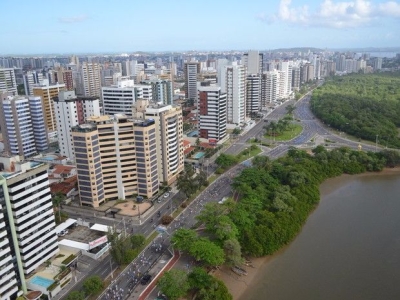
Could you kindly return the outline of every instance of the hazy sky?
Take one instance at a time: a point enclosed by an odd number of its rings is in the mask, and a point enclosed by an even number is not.
[[[347,48],[364,47],[400,47],[400,1],[373,0],[369,1],[363,0],[344,1],[336,0],[194,0],[153,0],[147,1],[129,0],[38,0],[0,0],[1,21],[2,27],[0,31],[0,54],[69,53],[96,52],[168,51],[203,50],[241,50],[256,49],[261,50],[294,47]]]

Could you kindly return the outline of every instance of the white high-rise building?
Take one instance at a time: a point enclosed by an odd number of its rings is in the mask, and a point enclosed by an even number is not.
[[[124,114],[128,116],[132,116],[132,107],[136,100],[135,93],[135,89],[134,80],[128,79],[127,77],[123,77],[116,85],[108,86],[102,88],[103,112],[105,115]]]
[[[260,109],[261,95],[261,75],[259,74],[248,74],[246,78],[246,115],[250,117],[258,113]]]
[[[262,91],[263,89],[261,104],[262,109],[266,109],[269,105],[277,100],[278,78],[279,76],[277,71],[270,71],[268,72],[264,72],[262,76]]]
[[[198,92],[197,107],[199,124],[198,122],[199,137],[209,139],[213,143],[222,140],[226,135],[227,115],[226,117],[227,95],[221,91],[221,87],[217,86],[203,86],[199,83]]]
[[[282,80],[284,85],[283,89],[283,93],[282,98],[287,98],[291,94],[292,86],[291,88],[292,82],[292,61],[281,61],[279,64],[279,71],[283,71],[279,74],[285,78],[280,80]]]
[[[12,68],[0,68],[0,93],[9,93],[9,95],[17,95],[17,87],[14,69]]]
[[[56,122],[57,120],[58,141],[60,154],[74,160],[75,155],[71,128],[84,123],[87,118],[100,115],[99,99],[95,97],[76,97],[75,92],[73,91],[61,91],[58,97],[54,98],[54,110],[57,116]]]
[[[0,163],[1,167],[0,172],[0,202],[2,209],[1,213],[4,217],[4,221],[8,225],[6,230],[7,234],[7,238],[12,246],[11,253],[14,259],[14,270],[19,276],[19,285],[24,292],[28,292],[25,277],[31,274],[41,265],[46,261],[57,254],[59,252],[55,227],[55,221],[49,185],[47,169],[47,165],[42,163],[33,163],[29,161],[20,161],[19,156],[0,156]],[[12,273],[1,276],[0,283],[5,277],[13,282]],[[9,299],[2,296],[4,291],[0,291],[1,299]],[[6,251],[2,250],[0,255],[4,255]],[[0,243],[4,243],[3,239]]]
[[[29,157],[34,155],[41,151],[47,150],[48,146],[43,113],[40,97],[29,97],[17,96],[13,97],[2,94],[0,101],[0,124],[2,131],[4,142],[5,150],[12,155],[20,155],[25,157]]]
[[[100,69],[101,71],[100,65],[97,63],[88,63],[84,62],[82,66],[82,70],[81,68],[83,82],[84,94],[86,96],[100,97],[101,93],[101,74]]]
[[[27,73],[23,75],[23,79],[24,85],[25,95],[29,95],[32,96],[33,94],[33,87],[43,81],[43,74],[40,72],[32,71],[28,71]]]
[[[239,126],[245,124],[246,108],[246,71],[245,66],[241,65],[233,65],[231,66],[224,66],[220,75],[218,79],[219,84],[221,87],[221,92],[227,94],[227,123],[231,124],[235,124]]]
[[[18,290],[17,273],[14,268],[13,259],[14,253],[12,253],[11,248],[13,242],[12,238],[8,235],[7,228],[8,221],[7,216],[4,212],[7,210],[5,205],[4,192],[7,188],[6,179],[1,175],[1,170],[0,172],[0,241],[0,247],[2,250],[0,254],[0,299],[10,300],[12,296],[15,296]]]
[[[151,85],[142,84],[140,85],[135,85],[135,98],[138,99],[142,99],[150,101],[153,101],[153,89]]]

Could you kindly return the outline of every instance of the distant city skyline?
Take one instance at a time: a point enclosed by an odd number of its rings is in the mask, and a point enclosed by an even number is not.
[[[400,1],[372,0],[335,1],[329,0],[290,0],[270,1],[254,0],[250,2],[232,0],[228,2],[205,0],[200,2],[172,0],[168,1],[136,2],[123,0],[116,3],[102,0],[75,1],[71,0],[67,2],[43,0],[40,4],[26,0],[19,1],[3,0],[1,5],[3,13],[1,22],[8,25],[0,32],[0,55],[22,55],[56,53],[60,54],[75,53],[129,53],[137,51],[164,51],[274,49],[279,48],[308,47],[336,49],[341,48],[388,47],[399,47],[400,25]]]

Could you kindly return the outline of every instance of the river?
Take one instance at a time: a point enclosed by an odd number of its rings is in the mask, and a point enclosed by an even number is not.
[[[318,207],[310,216],[302,231],[292,243],[275,255],[261,267],[256,278],[239,300],[267,299],[276,300],[331,300],[355,300],[400,299],[400,174],[343,176],[326,181],[321,187],[322,198]]]

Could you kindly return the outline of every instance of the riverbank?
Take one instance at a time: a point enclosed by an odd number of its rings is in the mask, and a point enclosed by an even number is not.
[[[224,281],[234,300],[244,300],[246,292],[247,291],[259,283],[262,282],[264,271],[271,263],[274,260],[285,251],[289,244],[273,255],[264,257],[251,259],[254,268],[249,267],[245,267],[248,273],[248,276],[239,276],[233,273],[229,268],[225,267],[213,274],[218,278]],[[395,168],[387,168],[380,172],[371,172],[355,175],[349,175],[345,174],[337,177],[326,180],[320,187],[320,194],[322,199],[341,187],[349,178],[373,176],[381,176],[400,175],[400,167]]]

